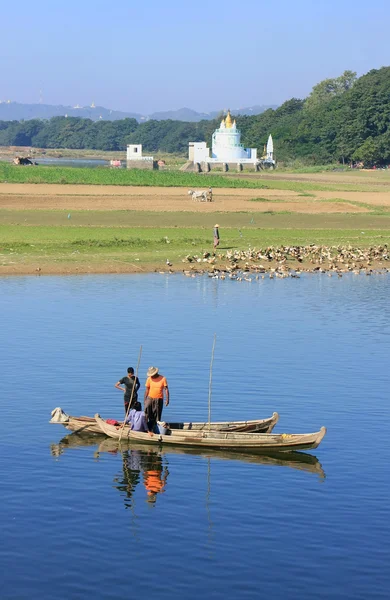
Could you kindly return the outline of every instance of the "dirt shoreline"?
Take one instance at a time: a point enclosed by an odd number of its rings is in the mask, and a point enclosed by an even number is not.
[[[212,264],[207,262],[193,265],[187,262],[182,262],[182,268],[168,267],[162,269],[161,264],[149,263],[144,263],[140,265],[125,263],[121,264],[85,265],[74,263],[66,263],[59,265],[50,262],[46,264],[39,261],[41,266],[20,264],[0,266],[0,276],[25,276],[80,275],[143,274],[183,274],[189,276],[212,274],[216,276],[227,273],[227,259],[218,259]],[[332,273],[340,275],[351,272],[370,275],[375,273],[382,274],[390,271],[390,261],[374,260],[366,264],[353,268],[340,265],[336,268],[332,265],[314,264],[309,261],[302,262],[291,260],[281,269],[277,261],[266,263],[262,260],[261,268],[255,264],[245,267],[245,263],[237,265],[237,272],[249,275],[260,273],[268,275],[283,273],[291,276],[295,271],[309,273]]]

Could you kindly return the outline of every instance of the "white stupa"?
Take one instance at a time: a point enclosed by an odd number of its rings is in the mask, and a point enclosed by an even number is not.
[[[266,167],[273,168],[276,164],[274,157],[274,149],[272,135],[270,134],[266,145],[264,145],[264,150],[263,155],[261,158],[261,164]]]
[[[267,159],[273,161],[273,150],[274,152],[273,146],[273,142],[272,135],[270,134],[268,139],[267,146],[266,151],[267,149]]]
[[[226,118],[222,120],[219,128],[214,131],[212,138],[212,158],[220,162],[240,162],[248,160],[251,162],[255,161],[257,157],[257,149],[251,148],[246,148],[240,143],[241,133],[237,128],[236,121],[232,122],[230,111],[228,111]]]
[[[205,142],[190,142],[189,147],[189,160],[195,163],[208,163],[211,165],[218,163],[257,164],[257,148],[246,148],[240,143],[241,137],[241,132],[237,129],[236,122],[232,122],[230,111],[228,111],[226,118],[221,120],[220,127],[215,130],[212,136],[212,141],[211,158],[210,151]]]

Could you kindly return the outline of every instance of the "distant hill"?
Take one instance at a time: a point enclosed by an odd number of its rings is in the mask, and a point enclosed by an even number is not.
[[[320,82],[314,86],[309,96],[305,99],[292,98],[274,110],[257,107],[231,110],[242,133],[242,141],[248,147],[262,150],[272,132],[277,162],[298,161],[302,164],[349,163],[362,163],[366,166],[390,166],[390,66],[370,71],[359,78],[351,71],[346,71],[338,77]],[[144,117],[115,120],[119,116],[129,116],[135,113],[121,113],[109,110],[104,120],[90,120],[105,109],[98,108],[72,109],[77,112],[85,109],[87,118],[74,118],[67,108],[68,119],[61,115],[48,119],[31,119],[32,113],[11,112],[13,108],[20,108],[24,105],[0,104],[0,146],[23,146],[45,148],[91,149],[117,151],[125,149],[127,144],[142,144],[145,153],[155,154],[162,152],[187,154],[189,141],[206,141],[210,146],[215,128],[219,126],[221,112],[208,114],[203,120],[195,121],[202,114],[187,110],[158,113]],[[24,117],[25,121],[2,120],[5,114],[14,119]],[[38,109],[43,109],[43,105],[35,105]]]
[[[104,108],[99,106],[93,107],[73,107],[60,105],[34,104],[25,104],[14,102],[0,102],[0,120],[9,121],[14,120],[49,119],[56,116],[63,116],[87,118],[95,121],[99,120],[112,121],[127,118],[134,118],[138,121],[142,121],[142,115],[137,113],[116,111]]]
[[[4,121],[40,119],[49,119],[56,116],[64,116],[86,118],[96,121],[100,120],[113,121],[128,118],[134,118],[139,122],[144,122],[150,120],[170,120],[189,122],[198,122],[202,120],[212,120],[225,111],[222,110],[207,113],[201,113],[188,108],[182,108],[177,110],[156,112],[149,115],[143,115],[133,112],[116,111],[99,106],[77,107],[73,107],[60,105],[36,104],[26,104],[14,102],[0,102],[0,121]],[[260,114],[269,108],[276,108],[276,106],[261,105],[238,109],[232,109],[233,115],[255,115]]]

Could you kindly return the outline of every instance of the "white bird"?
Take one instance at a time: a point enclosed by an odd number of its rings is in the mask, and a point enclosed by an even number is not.
[[[69,220],[71,218],[71,214],[69,213],[67,217]]]
[[[170,259],[166,259],[166,262],[167,266],[172,266],[172,263],[168,260]]]

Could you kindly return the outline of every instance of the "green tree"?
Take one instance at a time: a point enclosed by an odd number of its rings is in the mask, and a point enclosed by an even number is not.
[[[356,80],[357,72],[346,70],[340,77],[331,79],[326,79],[314,86],[311,93],[305,103],[306,109],[315,109],[320,106],[329,101],[334,97],[342,94],[352,88]]]

